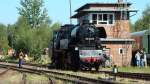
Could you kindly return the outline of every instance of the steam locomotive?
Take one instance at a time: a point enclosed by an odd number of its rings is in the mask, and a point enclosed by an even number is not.
[[[99,67],[99,66],[104,63],[105,59],[107,59],[107,57],[103,52],[103,46],[101,45],[100,36],[101,35],[99,30],[93,24],[86,22],[80,25],[66,25],[62,26],[60,30],[54,31],[53,36],[53,46],[52,63],[57,67],[55,68],[62,69],[71,69],[75,70],[82,69],[90,70],[94,67],[97,71]]]

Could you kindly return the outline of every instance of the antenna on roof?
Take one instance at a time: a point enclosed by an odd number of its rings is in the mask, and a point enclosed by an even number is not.
[[[72,9],[71,0],[69,0],[70,12],[70,24],[72,24],[72,18],[71,20],[72,13]]]

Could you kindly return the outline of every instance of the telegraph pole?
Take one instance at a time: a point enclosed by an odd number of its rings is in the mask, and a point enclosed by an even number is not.
[[[146,30],[148,30],[147,34],[148,44],[147,53],[150,54],[150,17],[148,21],[149,25],[148,23],[148,29]],[[150,11],[149,10],[148,15],[150,15]]]
[[[72,18],[71,20],[72,13],[72,9],[71,0],[69,0],[70,12],[70,24],[72,24]]]

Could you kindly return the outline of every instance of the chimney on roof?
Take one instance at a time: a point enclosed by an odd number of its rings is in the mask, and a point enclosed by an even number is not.
[[[123,3],[123,0],[118,0],[118,3]]]

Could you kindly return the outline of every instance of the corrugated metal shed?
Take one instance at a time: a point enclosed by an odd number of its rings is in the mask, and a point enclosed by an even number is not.
[[[131,33],[131,36],[142,36],[149,30],[142,30],[144,31],[135,32]]]
[[[136,48],[138,49],[143,48],[145,48],[146,52],[146,53],[150,53],[150,39],[149,34],[150,36],[150,30],[148,29],[149,30],[138,31],[140,32],[135,32],[131,33],[132,38],[134,38],[136,43],[134,44],[139,47]]]

